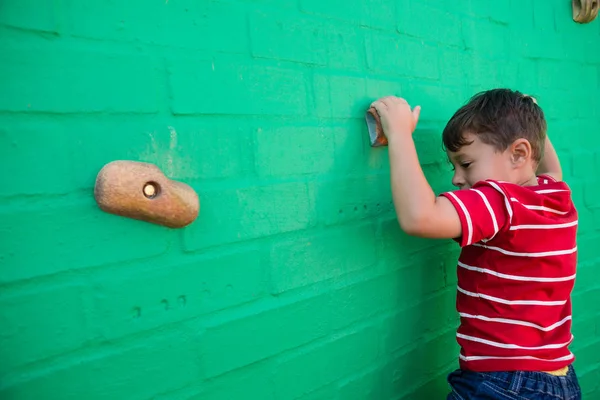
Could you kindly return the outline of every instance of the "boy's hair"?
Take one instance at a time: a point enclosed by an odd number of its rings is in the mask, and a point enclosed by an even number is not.
[[[470,143],[463,135],[470,133],[477,135],[484,143],[492,145],[499,151],[505,151],[516,139],[523,138],[528,140],[532,148],[532,158],[538,164],[543,156],[547,126],[542,109],[537,104],[533,98],[520,92],[507,89],[494,89],[479,93],[472,97],[469,102],[458,110],[447,123],[442,136],[444,148],[453,152],[458,151],[461,147]]]

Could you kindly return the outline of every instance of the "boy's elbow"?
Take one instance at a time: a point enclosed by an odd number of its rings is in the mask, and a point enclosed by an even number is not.
[[[426,230],[427,224],[424,218],[412,217],[406,217],[404,218],[399,218],[399,223],[402,230],[407,234],[411,236],[416,236],[421,237],[426,235]]]

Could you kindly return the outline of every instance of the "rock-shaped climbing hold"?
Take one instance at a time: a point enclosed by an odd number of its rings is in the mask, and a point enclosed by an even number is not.
[[[103,211],[113,214],[174,228],[180,228],[190,224],[198,217],[200,205],[198,195],[189,185],[167,178],[161,170],[155,165],[148,163],[132,161],[118,160],[106,164],[97,175],[94,193],[97,204]]]
[[[372,147],[376,147],[387,146],[388,142],[383,130],[378,112],[376,110],[374,107],[370,107],[367,111],[365,115],[368,130],[370,139],[370,143]]]

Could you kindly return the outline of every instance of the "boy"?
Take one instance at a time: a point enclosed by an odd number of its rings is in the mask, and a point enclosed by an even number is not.
[[[570,295],[574,285],[577,253],[576,241],[577,213],[572,201],[569,187],[563,182],[560,164],[550,140],[546,138],[546,123],[542,111],[533,98],[507,89],[495,89],[476,95],[451,118],[443,132],[443,143],[454,169],[452,183],[460,189],[436,197],[421,169],[412,136],[419,118],[420,107],[411,108],[405,100],[394,97],[385,97],[373,103],[388,139],[393,198],[400,227],[409,234],[422,237],[455,239],[462,249],[458,262],[457,309],[461,318],[456,340],[460,346],[459,369],[447,376],[452,390],[447,399],[581,399],[581,391],[572,365],[574,358],[568,347],[572,340]]]

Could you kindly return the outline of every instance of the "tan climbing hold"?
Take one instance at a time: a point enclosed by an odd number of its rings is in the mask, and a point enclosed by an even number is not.
[[[597,17],[599,10],[600,4],[600,0],[572,0],[573,20],[579,23],[588,23],[592,21]]]
[[[179,228],[189,225],[198,217],[200,207],[198,195],[189,185],[167,178],[161,170],[153,164],[133,161],[118,160],[105,165],[98,174],[94,192],[96,201],[102,210],[109,213],[174,228]]]

